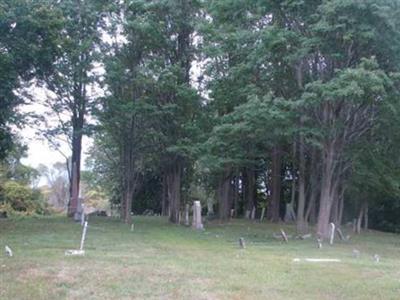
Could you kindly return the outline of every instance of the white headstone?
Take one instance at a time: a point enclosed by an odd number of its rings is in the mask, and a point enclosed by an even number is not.
[[[330,235],[330,245],[333,245],[335,232],[335,225],[334,223],[330,223],[331,230]]]
[[[201,212],[201,208],[200,201],[194,201],[193,208],[193,222],[192,224],[193,228],[198,229],[203,229],[202,219]]]
[[[5,252],[7,256],[12,257],[13,255],[13,253],[10,247],[6,245],[5,248]]]

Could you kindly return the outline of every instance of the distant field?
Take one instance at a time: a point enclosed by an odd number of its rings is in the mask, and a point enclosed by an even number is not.
[[[240,220],[221,225],[217,222],[206,224],[204,231],[198,232],[186,227],[169,224],[166,219],[159,217],[135,217],[135,232],[130,232],[130,227],[114,219],[98,218],[89,220],[85,257],[64,257],[64,250],[79,247],[81,226],[65,218],[52,217],[40,219],[28,218],[17,220],[0,220],[0,299],[400,299],[400,235],[371,232],[358,236],[353,236],[349,242],[336,242],[334,246],[324,245],[322,249],[317,249],[315,239],[302,241],[292,239],[286,244],[272,238],[272,232],[278,232],[280,226],[266,223],[261,224]],[[293,262],[294,258],[340,258],[342,263],[319,263]],[[8,258],[3,254],[6,243],[14,250],[14,257]],[[238,246],[238,237],[244,237],[248,248],[241,250]],[[353,248],[360,250],[360,259],[353,258]],[[381,261],[376,264],[372,258],[375,253],[381,255]],[[294,227],[284,226],[288,234],[293,234]]]

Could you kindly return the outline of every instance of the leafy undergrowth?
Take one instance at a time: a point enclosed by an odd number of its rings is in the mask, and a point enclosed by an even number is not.
[[[332,246],[324,244],[322,249],[317,249],[315,239],[303,240],[290,239],[287,244],[273,238],[273,233],[279,231],[280,225],[239,220],[224,224],[214,222],[206,224],[204,231],[195,231],[190,228],[169,224],[166,219],[159,217],[135,217],[135,230],[130,232],[131,227],[111,218],[94,218],[90,220],[84,257],[65,257],[63,251],[79,247],[81,226],[61,217],[42,218],[32,218],[0,220],[0,246],[2,250],[6,244],[14,250],[14,257],[0,256],[0,299],[398,299],[400,292],[400,239],[398,235],[370,232],[352,238],[347,242],[338,241]],[[293,262],[294,258],[341,258],[341,263],[323,263]],[[239,236],[246,240],[246,249],[240,249],[238,245]],[[375,263],[372,257],[375,253],[380,255],[380,263]],[[359,259],[353,257],[353,248],[361,252]],[[284,226],[288,234],[293,234],[294,227]]]

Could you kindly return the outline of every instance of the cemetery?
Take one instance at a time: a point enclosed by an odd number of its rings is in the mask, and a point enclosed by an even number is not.
[[[88,228],[84,248],[84,256],[65,256],[65,250],[78,249],[81,240],[82,226],[63,217],[51,217],[0,221],[0,245],[7,244],[13,251],[12,258],[5,254],[0,256],[0,299],[207,299],[397,299],[399,292],[398,275],[400,266],[398,237],[393,234],[370,231],[357,236],[352,234],[352,228],[345,229],[352,237],[347,241],[343,241],[336,235],[332,246],[328,240],[323,242],[322,248],[318,248],[315,236],[305,239],[297,238],[293,227],[288,225],[263,223],[237,219],[221,224],[217,221],[205,222],[203,229],[197,229],[192,226],[170,224],[165,218],[154,216],[136,216],[134,220],[134,229],[115,218],[95,217],[88,220]],[[274,233],[279,234],[281,229],[289,236],[288,242],[273,237]],[[375,260],[374,255],[380,255],[380,260]]]
[[[261,0],[0,0],[0,300],[29,299],[307,299],[400,299],[400,0]]]

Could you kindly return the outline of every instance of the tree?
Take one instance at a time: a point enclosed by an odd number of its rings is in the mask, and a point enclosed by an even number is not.
[[[35,77],[43,77],[51,71],[52,67],[52,63],[58,56],[59,52],[57,40],[57,35],[61,28],[61,24],[58,12],[46,1],[6,0],[0,4],[0,109],[0,160],[6,156],[8,150],[12,148],[12,134],[10,128],[11,124],[20,124],[24,119],[16,110],[17,106],[23,103],[25,99],[18,91],[22,87],[23,83],[31,80]]]
[[[57,146],[56,139],[63,135],[71,148],[71,159],[69,168],[70,178],[70,201],[68,207],[68,216],[74,216],[79,208],[79,190],[81,163],[82,139],[83,135],[88,132],[87,115],[96,96],[92,92],[97,76],[94,64],[99,61],[100,27],[102,23],[106,1],[94,0],[87,1],[77,0],[69,0],[56,4],[62,13],[63,29],[60,35],[60,42],[59,46],[62,50],[62,54],[53,65],[53,72],[47,76],[43,82],[44,87],[51,92],[51,96],[46,99],[46,104],[59,121],[55,128],[48,124],[49,128],[43,134]]]
[[[47,195],[49,203],[58,208],[66,209],[68,204],[69,198],[69,183],[68,172],[65,163],[57,162],[50,168],[44,165],[39,165],[37,169],[41,175],[46,178],[49,191],[48,195]]]
[[[132,200],[138,181],[142,176],[149,159],[162,168],[171,221],[178,222],[181,198],[182,175],[188,168],[186,156],[193,129],[193,121],[199,107],[199,98],[190,85],[190,69],[193,56],[193,23],[198,7],[197,1],[134,1],[125,7],[122,16],[123,34],[127,41],[122,47],[111,52],[108,81],[110,94],[103,106],[103,124],[117,124],[114,128],[108,127],[108,136],[114,140],[121,168],[121,188],[124,220],[129,222]],[[152,155],[146,156],[144,151],[149,151]]]

